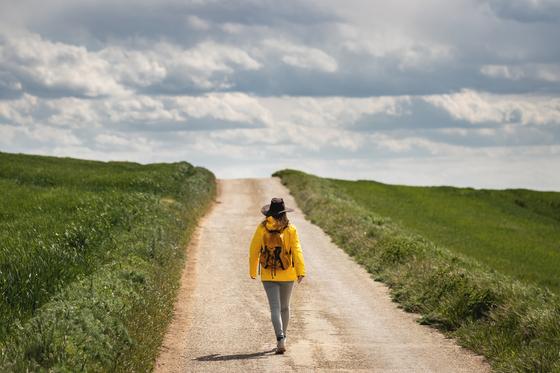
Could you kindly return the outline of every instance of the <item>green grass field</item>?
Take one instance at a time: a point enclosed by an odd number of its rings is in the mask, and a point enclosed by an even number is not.
[[[318,225],[343,249],[373,275],[374,279],[385,282],[390,288],[392,298],[406,310],[421,314],[420,322],[437,327],[462,345],[487,357],[495,372],[560,372],[560,299],[558,295],[559,194],[519,190],[498,191],[443,187],[404,187],[364,181],[354,182],[322,178],[293,170],[283,170],[275,173],[289,189],[309,220]]]
[[[560,192],[543,192],[521,189],[501,190],[443,187],[423,187],[392,185],[369,181],[357,181],[331,180],[333,184],[362,206],[383,216],[388,217],[407,229],[417,233],[437,244],[475,259],[491,268],[520,280],[549,288],[556,292],[560,291]]]
[[[62,371],[144,371],[150,369],[172,310],[173,299],[184,257],[182,247],[188,239],[197,221],[215,195],[215,179],[210,171],[185,163],[143,165],[123,162],[98,162],[72,159],[0,153],[0,316],[0,371],[49,370]]]

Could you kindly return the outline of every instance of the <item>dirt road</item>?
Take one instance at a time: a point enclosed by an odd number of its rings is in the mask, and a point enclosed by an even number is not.
[[[368,273],[339,248],[316,226],[306,220],[286,188],[276,178],[219,180],[218,202],[202,221],[188,250],[188,258],[175,311],[175,318],[167,333],[155,368],[156,372],[314,371],[423,372],[486,372],[490,369],[483,361],[432,329],[414,322],[417,316],[403,312],[391,301],[385,285],[373,281]],[[248,246],[256,226],[261,219],[260,208],[275,196],[283,197],[287,205],[297,209],[288,215],[299,231],[308,275],[301,284],[295,284],[291,304],[291,318],[287,333],[287,352],[283,355],[274,355],[275,339],[265,292],[259,279],[251,280],[248,273]]]

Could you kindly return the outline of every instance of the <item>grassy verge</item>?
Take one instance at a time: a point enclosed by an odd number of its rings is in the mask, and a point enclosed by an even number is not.
[[[349,253],[377,279],[387,283],[391,289],[392,296],[405,310],[422,314],[421,322],[435,326],[447,334],[456,338],[460,344],[486,356],[497,372],[560,372],[560,301],[557,295],[545,288],[518,281],[487,266],[469,257],[440,246],[384,216],[379,215],[350,197],[334,180],[321,178],[293,170],[284,170],[275,173],[289,189],[310,220],[317,224],[332,237],[333,241]]]
[[[186,163],[142,165],[122,162],[98,162],[0,153],[0,238],[0,371],[150,371],[172,310],[173,300],[184,258],[182,247],[188,240],[199,218],[208,207],[215,193],[215,178],[209,171]]]

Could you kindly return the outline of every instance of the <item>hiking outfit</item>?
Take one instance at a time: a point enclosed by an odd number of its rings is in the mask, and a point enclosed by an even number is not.
[[[303,255],[296,227],[290,223],[284,227],[275,219],[274,215],[294,210],[285,208],[284,203],[281,198],[273,198],[270,205],[264,206],[261,211],[267,218],[257,226],[250,245],[249,262],[249,273],[251,278],[256,278],[258,270],[267,296],[271,314],[271,319],[278,344],[277,353],[282,353],[285,349],[286,332],[289,320],[290,308],[290,300],[294,282],[298,277],[306,275]]]

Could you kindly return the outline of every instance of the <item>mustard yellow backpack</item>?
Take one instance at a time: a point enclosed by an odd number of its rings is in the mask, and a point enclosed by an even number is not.
[[[260,251],[260,257],[259,259],[261,267],[270,269],[273,278],[276,273],[276,271],[279,267],[283,270],[288,269],[290,265],[294,266],[291,249],[285,245],[283,238],[283,233],[286,227],[280,231],[272,230],[268,230],[265,225],[262,244]]]

